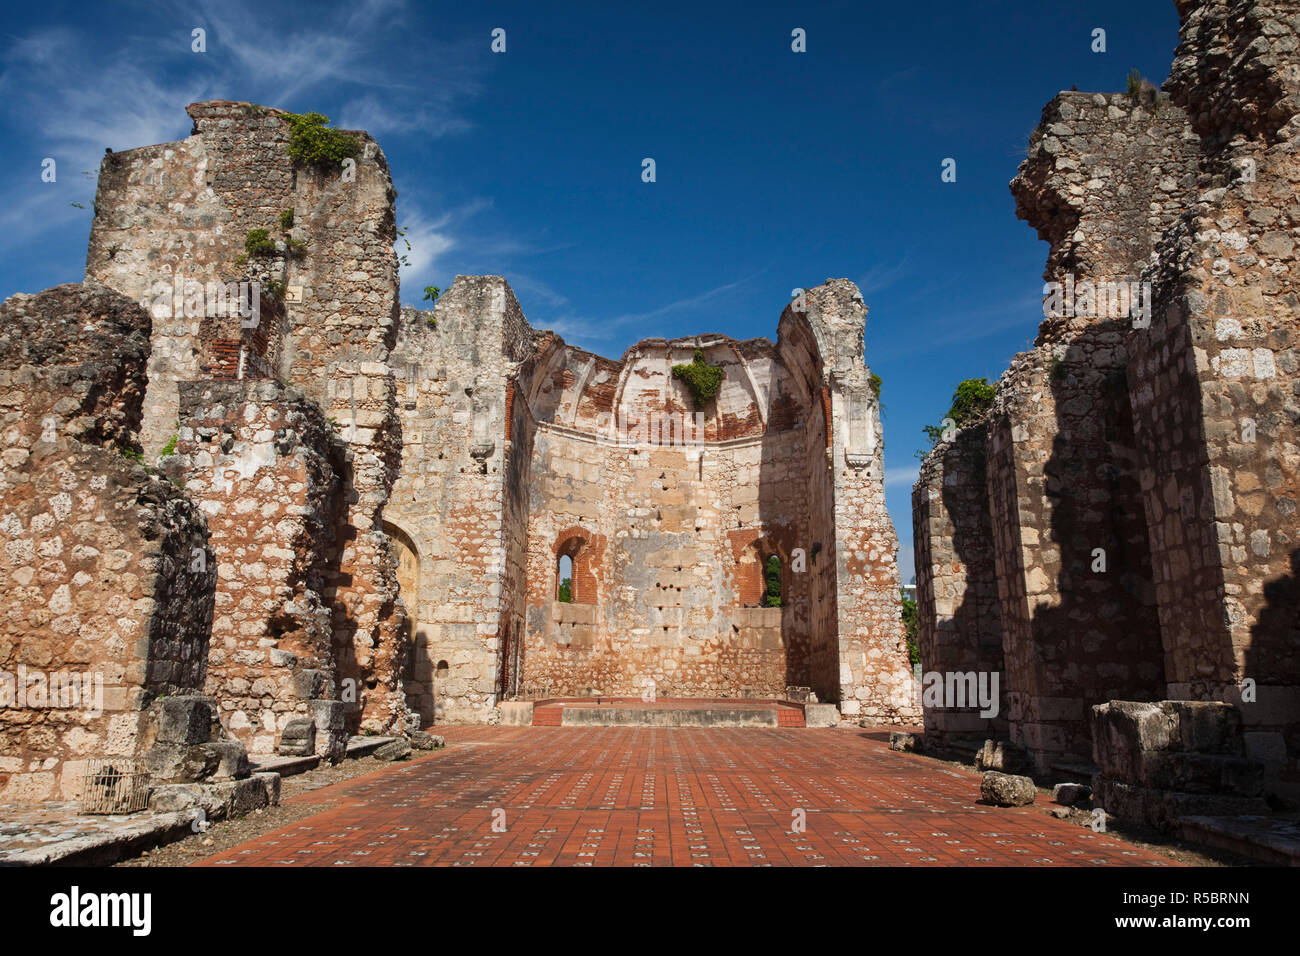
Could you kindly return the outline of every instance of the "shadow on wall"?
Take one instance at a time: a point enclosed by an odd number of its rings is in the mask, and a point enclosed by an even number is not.
[[[1050,456],[1043,468],[1042,504],[1050,509],[1051,539],[1038,547],[1045,560],[1050,546],[1058,549],[1057,606],[1034,609],[1031,623],[1032,663],[1038,671],[1031,685],[1049,707],[1055,697],[1074,701],[1059,720],[1062,743],[1067,755],[1091,763],[1090,707],[1111,700],[1153,701],[1166,696],[1164,660],[1150,555],[1147,523],[1140,482],[1126,362],[1122,354],[1108,367],[1095,357],[1104,350],[1113,355],[1130,323],[1120,320],[1099,323],[1067,346],[1064,358],[1051,362],[1046,372],[1054,401],[1056,427]],[[1040,711],[1040,721],[1051,716]]]
[[[1290,554],[1291,573],[1263,583],[1264,604],[1251,631],[1251,642],[1244,655],[1244,676],[1256,680],[1256,704],[1240,702],[1247,732],[1262,727],[1281,732],[1286,747],[1285,764],[1280,776],[1289,791],[1300,791],[1300,687],[1300,607],[1300,548]],[[1259,754],[1270,764],[1283,759],[1281,753]],[[1254,720],[1250,710],[1253,705],[1265,708],[1259,720]]]
[[[998,713],[993,717],[981,717],[979,706],[960,708],[946,706],[927,727],[936,729],[942,745],[956,738],[982,739],[1006,737],[1008,730],[1007,678],[1004,672],[1001,619],[994,566],[993,539],[988,499],[987,462],[988,425],[981,423],[962,428],[944,451],[942,474],[960,476],[961,481],[944,481],[942,495],[944,510],[952,524],[952,548],[965,575],[965,587],[961,602],[947,619],[935,614],[935,648],[926,648],[931,659],[922,661],[923,671],[999,674]]]

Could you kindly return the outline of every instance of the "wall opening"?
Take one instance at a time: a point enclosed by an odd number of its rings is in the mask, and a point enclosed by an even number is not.
[[[763,563],[764,594],[762,603],[764,607],[782,607],[783,592],[782,566],[780,557],[775,554],[769,554]]]
[[[557,585],[556,600],[563,603],[573,603],[574,599],[573,588],[573,558],[568,554],[561,554],[558,559],[557,572]]]

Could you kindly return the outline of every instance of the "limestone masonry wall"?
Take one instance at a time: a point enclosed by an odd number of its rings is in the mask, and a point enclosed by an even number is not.
[[[965,501],[955,521],[940,487],[987,488],[1011,738],[1026,747],[1038,768],[1097,761],[1117,808],[1148,821],[1174,819],[1177,807],[1205,804],[1173,795],[1167,779],[1124,779],[1113,748],[1131,746],[1126,713],[1180,713],[1184,701],[1225,702],[1239,706],[1238,743],[1204,751],[1262,762],[1275,793],[1300,792],[1300,660],[1296,525],[1300,364],[1295,353],[1300,164],[1300,16],[1292,3],[1177,3],[1183,26],[1166,94],[1060,94],[1049,103],[1012,187],[1018,211],[1050,244],[1044,318],[1034,350],[1018,355],[1000,381],[987,421],[932,450],[914,492],[923,661],[926,667],[994,666],[974,653],[985,630],[943,601],[954,544],[963,525],[979,526],[979,508]],[[989,580],[989,554],[970,548],[964,576]],[[942,734],[951,715],[927,712],[927,725]],[[1122,281],[1128,296],[1104,288]],[[1247,800],[1259,792],[1230,790]]]
[[[402,727],[415,717],[407,710],[402,680],[410,650],[398,595],[397,554],[384,531],[382,514],[399,467],[401,447],[389,353],[395,342],[398,312],[393,187],[383,152],[365,133],[355,133],[359,151],[351,169],[321,170],[295,164],[289,156],[289,114],[253,104],[216,101],[189,106],[195,129],[185,141],[108,154],[103,161],[87,258],[86,275],[149,305],[154,321],[142,435],[144,451],[153,459],[180,429],[179,383],[231,376],[210,327],[211,286],[258,281],[264,290],[282,284],[286,293],[264,310],[265,332],[233,336],[247,346],[248,375],[269,375],[297,387],[339,426],[346,447],[341,472],[343,509],[333,533],[341,552],[321,590],[332,617],[334,673],[350,730]],[[279,234],[281,213],[291,210],[292,224],[272,256],[245,256],[245,236],[256,228]]]
[[[555,335],[532,331],[502,278],[459,276],[432,312],[404,310],[392,364],[399,391],[405,452],[401,477],[384,516],[398,540],[409,542],[415,597],[405,597],[415,623],[411,706],[438,719],[483,720],[502,697],[611,696],[781,697],[810,690],[852,715],[890,722],[918,716],[902,638],[893,530],[885,514],[877,405],[862,358],[864,308],[852,284],[839,279],[808,294],[817,310],[783,315],[777,342],[709,336],[640,342],[616,362],[566,345]],[[698,408],[672,367],[693,361],[696,351],[724,372],[720,392]],[[836,433],[853,452],[852,480],[833,481],[830,446]],[[764,607],[764,564],[774,556],[781,562],[781,606]],[[558,600],[560,559],[572,560],[572,602]],[[823,350],[840,343],[839,378],[828,382]],[[832,418],[838,399],[845,424]]]
[[[149,313],[106,287],[63,285],[34,296],[16,295],[0,306],[0,427],[4,448],[0,482],[0,802],[79,798],[87,758],[138,755],[147,707],[158,696],[200,690],[204,680],[213,610],[214,562],[203,517],[185,495],[126,456],[137,453],[150,331]]]

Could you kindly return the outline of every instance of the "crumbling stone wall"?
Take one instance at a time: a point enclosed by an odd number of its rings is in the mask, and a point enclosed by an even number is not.
[[[517,366],[534,353],[536,334],[528,327],[513,293],[501,277],[458,277],[431,312],[403,309],[400,332],[391,363],[398,385],[404,451],[400,476],[384,517],[407,536],[418,552],[419,591],[404,598],[413,621],[414,660],[412,705],[426,718],[485,721],[500,697],[502,644],[511,627],[522,633],[520,542],[505,521],[507,510],[519,517],[522,484],[506,487],[506,475],[518,475],[514,448],[528,444],[526,436],[507,442],[507,385]]]
[[[1063,93],[1050,103],[1013,187],[1019,212],[1051,243],[1046,278],[1054,282],[1137,278],[1151,285],[1150,306],[1122,315],[1068,315],[1060,298],[1041,327],[1035,350],[1018,355],[1001,381],[988,425],[988,483],[1013,738],[1026,743],[1041,766],[1091,753],[1123,813],[1153,819],[1178,802],[1161,796],[1180,781],[1124,776],[1123,731],[1084,747],[1086,707],[1095,728],[1109,726],[1101,710],[1109,699],[1140,710],[1154,696],[1239,703],[1242,740],[1207,754],[1260,761],[1272,790],[1295,791],[1296,720],[1300,717],[1295,530],[1296,456],[1295,253],[1298,232],[1296,133],[1300,126],[1300,20],[1291,3],[1180,1],[1181,37],[1168,88],[1171,97]],[[938,581],[945,547],[918,548],[918,582]],[[946,453],[942,444],[927,463],[914,495],[919,509]],[[921,631],[937,631],[939,612],[926,601]],[[1099,547],[1107,564],[1103,575],[1087,559]]]
[[[822,366],[821,387],[827,434],[826,466],[831,475],[836,584],[835,607],[838,642],[838,700],[845,716],[866,718],[882,723],[915,721],[921,717],[915,681],[910,668],[900,610],[900,583],[896,560],[898,541],[885,504],[883,438],[878,399],[872,388],[864,354],[864,334],[867,311],[857,287],[846,279],[829,280],[802,296]],[[795,310],[798,300],[786,309]]]
[[[359,154],[348,168],[323,170],[294,165],[288,154],[289,124],[285,112],[245,103],[214,101],[189,106],[195,129],[187,140],[107,155],[103,162],[87,259],[87,275],[149,305],[155,320],[143,430],[144,450],[154,457],[178,429],[179,383],[214,375],[203,317],[185,306],[187,289],[244,280],[285,287],[283,307],[270,316],[283,331],[263,354],[265,372],[298,387],[340,426],[347,447],[342,494],[348,506],[336,531],[342,556],[324,590],[333,616],[337,686],[357,689],[356,706],[348,709],[348,728],[378,730],[404,725],[408,715],[401,678],[409,651],[396,578],[397,555],[383,530],[383,509],[397,475],[401,447],[389,353],[395,342],[398,310],[393,190],[387,164],[377,143],[358,131]],[[248,232],[260,228],[278,234],[281,212],[293,210],[290,238],[303,245],[240,262]]]
[[[808,686],[801,665],[806,644],[807,601],[803,573],[791,571],[791,552],[805,540],[803,502],[788,493],[802,475],[802,441],[786,422],[780,431],[763,427],[771,403],[785,401],[783,372],[768,341],[735,342],[717,335],[671,341],[649,339],[631,348],[618,365],[598,367],[597,357],[573,348],[557,354],[527,398],[540,417],[531,466],[527,636],[522,667],[528,696],[654,694],[675,697],[782,697],[788,685]],[[672,375],[672,366],[691,362],[697,349],[723,371],[721,390],[698,414],[686,386]],[[763,562],[775,554],[782,564],[782,608],[763,607]],[[558,561],[576,539],[573,604],[557,601]]]
[[[145,711],[157,696],[199,690],[204,680],[213,607],[214,563],[203,517],[182,492],[136,462],[151,322],[148,312],[104,286],[63,285],[36,295],[16,295],[0,306],[0,422],[4,449],[0,461],[0,696],[0,800],[22,802],[78,797],[86,759],[139,754]]]
[[[206,516],[218,565],[213,634],[205,692],[219,703],[223,725],[253,753],[274,753],[287,722],[299,716],[317,721],[316,752],[339,758],[347,742],[342,728],[345,703],[336,685],[331,613],[324,592],[329,575],[340,558],[335,536],[340,512],[344,446],[313,401],[269,378],[238,381],[185,382],[180,385],[181,425],[175,459],[167,463]]]
[[[998,675],[997,712],[991,716],[981,716],[981,708],[968,700],[969,706],[930,706],[923,711],[927,746],[938,750],[951,745],[1007,736],[1008,730],[1001,619],[987,481],[987,425],[981,422],[962,428],[924,459],[913,493],[913,524],[917,574],[918,642],[924,672],[942,674],[946,688],[948,674]]]
[[[413,543],[418,570],[413,707],[445,719],[483,720],[500,696],[617,695],[775,697],[809,686],[823,698],[886,721],[914,715],[902,640],[893,533],[884,512],[879,425],[862,360],[863,308],[851,284],[840,280],[815,317],[783,317],[779,343],[712,336],[640,342],[617,362],[566,346],[556,336],[531,331],[503,279],[459,277],[431,313],[404,309],[394,361],[406,446],[403,473],[384,518]],[[862,475],[837,487],[829,466],[836,399],[875,435],[838,429],[861,457]],[[691,361],[697,348],[724,371],[722,391],[699,411],[671,366]],[[782,607],[762,608],[763,561],[775,554],[782,564]],[[573,603],[557,601],[558,561],[563,554],[573,558]],[[821,348],[838,339],[843,344],[839,380],[827,382]],[[852,377],[870,398],[855,406],[844,397],[845,383]],[[854,566],[837,567],[848,541]],[[803,486],[820,475],[820,485],[805,496]]]
[[[1200,175],[1186,211],[1162,238],[1154,271],[1155,305],[1151,329],[1132,333],[1130,372],[1143,464],[1141,478],[1149,524],[1170,697],[1238,701],[1251,744],[1283,767],[1282,784],[1297,789],[1296,755],[1300,750],[1300,651],[1295,628],[1298,615],[1296,505],[1298,499],[1296,315],[1300,313],[1296,250],[1300,237],[1300,139],[1300,18],[1291,2],[1178,3],[1182,28],[1168,87],[1174,100],[1187,111],[1201,149]],[[1257,685],[1253,701],[1241,699],[1247,678]]]

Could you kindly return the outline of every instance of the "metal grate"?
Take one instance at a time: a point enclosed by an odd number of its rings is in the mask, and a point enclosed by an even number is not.
[[[90,814],[116,814],[136,812],[146,808],[149,794],[148,774],[137,767],[134,761],[128,758],[117,757],[89,761],[83,781],[82,812]]]

